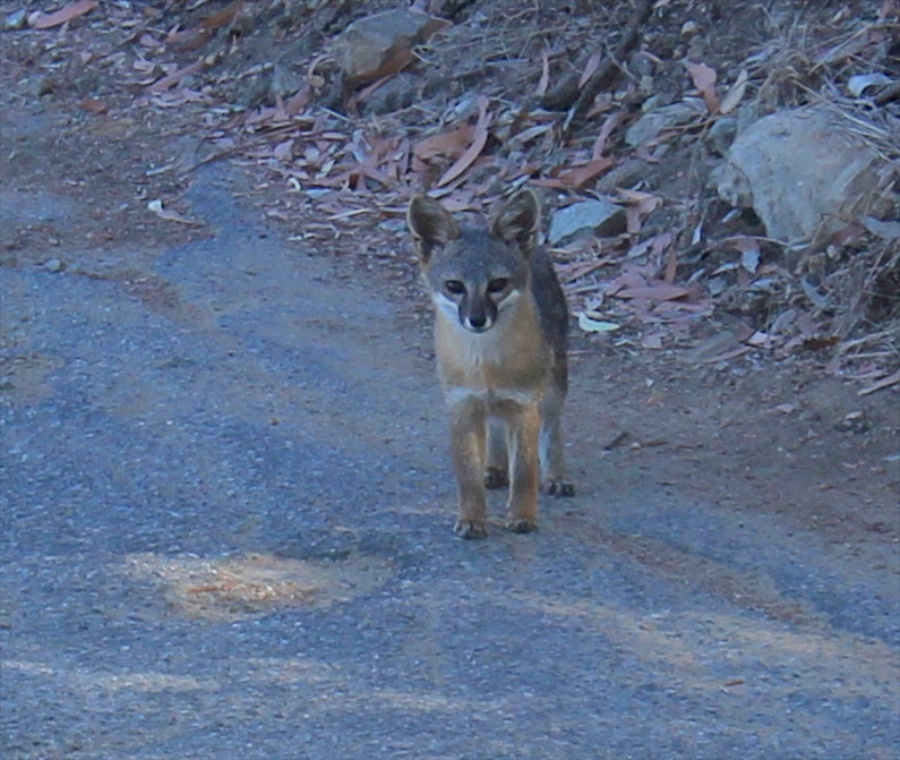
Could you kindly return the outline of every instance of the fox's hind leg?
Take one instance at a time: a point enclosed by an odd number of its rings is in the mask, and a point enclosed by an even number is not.
[[[509,485],[509,467],[505,425],[501,419],[492,418],[487,421],[487,447],[486,466],[484,478],[486,488],[491,489],[503,488]]]
[[[541,424],[539,448],[542,481],[548,494],[567,497],[576,495],[574,485],[567,477],[562,433],[561,416],[564,399],[564,395],[556,390],[551,390],[543,399],[541,405]]]

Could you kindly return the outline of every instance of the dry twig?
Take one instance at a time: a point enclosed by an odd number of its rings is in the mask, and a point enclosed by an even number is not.
[[[626,29],[622,39],[611,57],[605,60],[578,91],[576,100],[568,112],[563,128],[563,133],[567,135],[575,125],[585,116],[594,100],[602,90],[609,87],[616,79],[620,71],[620,63],[640,41],[641,29],[651,16],[654,6],[654,0],[639,0],[636,10]]]

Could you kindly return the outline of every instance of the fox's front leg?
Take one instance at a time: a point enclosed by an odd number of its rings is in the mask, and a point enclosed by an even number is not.
[[[486,417],[484,404],[477,399],[469,397],[455,402],[451,407],[451,446],[458,487],[459,516],[453,530],[455,534],[466,539],[483,538],[487,535],[486,526],[486,496],[484,480],[485,456],[485,429]]]
[[[540,415],[537,403],[516,405],[509,412],[507,431],[507,443],[510,462],[510,487],[508,507],[508,515],[506,527],[514,532],[521,533],[531,532],[537,529],[538,494],[540,481],[539,450]]]

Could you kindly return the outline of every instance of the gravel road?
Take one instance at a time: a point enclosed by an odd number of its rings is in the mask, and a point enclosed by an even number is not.
[[[49,265],[3,267],[0,308],[9,370],[2,380],[2,559],[0,747],[4,758],[278,760],[633,758],[637,760],[894,760],[900,756],[900,599],[895,544],[881,572],[819,532],[788,526],[771,513],[737,512],[687,495],[597,453],[593,422],[604,400],[589,392],[590,356],[574,362],[571,457],[579,491],[574,500],[544,502],[540,532],[522,537],[502,531],[500,497],[492,504],[494,523],[487,541],[464,542],[451,535],[454,489],[448,461],[443,408],[424,337],[385,288],[340,264],[279,242],[233,199],[227,169],[204,172],[190,191],[194,212],[216,230],[216,236],[166,251],[110,250],[85,255],[48,251]]]

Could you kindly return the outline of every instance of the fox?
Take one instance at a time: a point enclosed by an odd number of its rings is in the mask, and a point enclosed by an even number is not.
[[[561,415],[568,388],[567,348],[569,317],[566,299],[548,252],[540,245],[541,205],[535,193],[526,187],[498,205],[487,224],[470,225],[459,222],[440,202],[425,194],[414,195],[408,206],[407,220],[422,279],[434,306],[434,337],[438,376],[449,412],[452,461],[457,481],[458,514],[453,533],[468,540],[487,536],[486,489],[509,487],[505,527],[516,534],[537,530],[538,497],[542,482],[549,494],[568,497],[576,492],[566,473]]]

